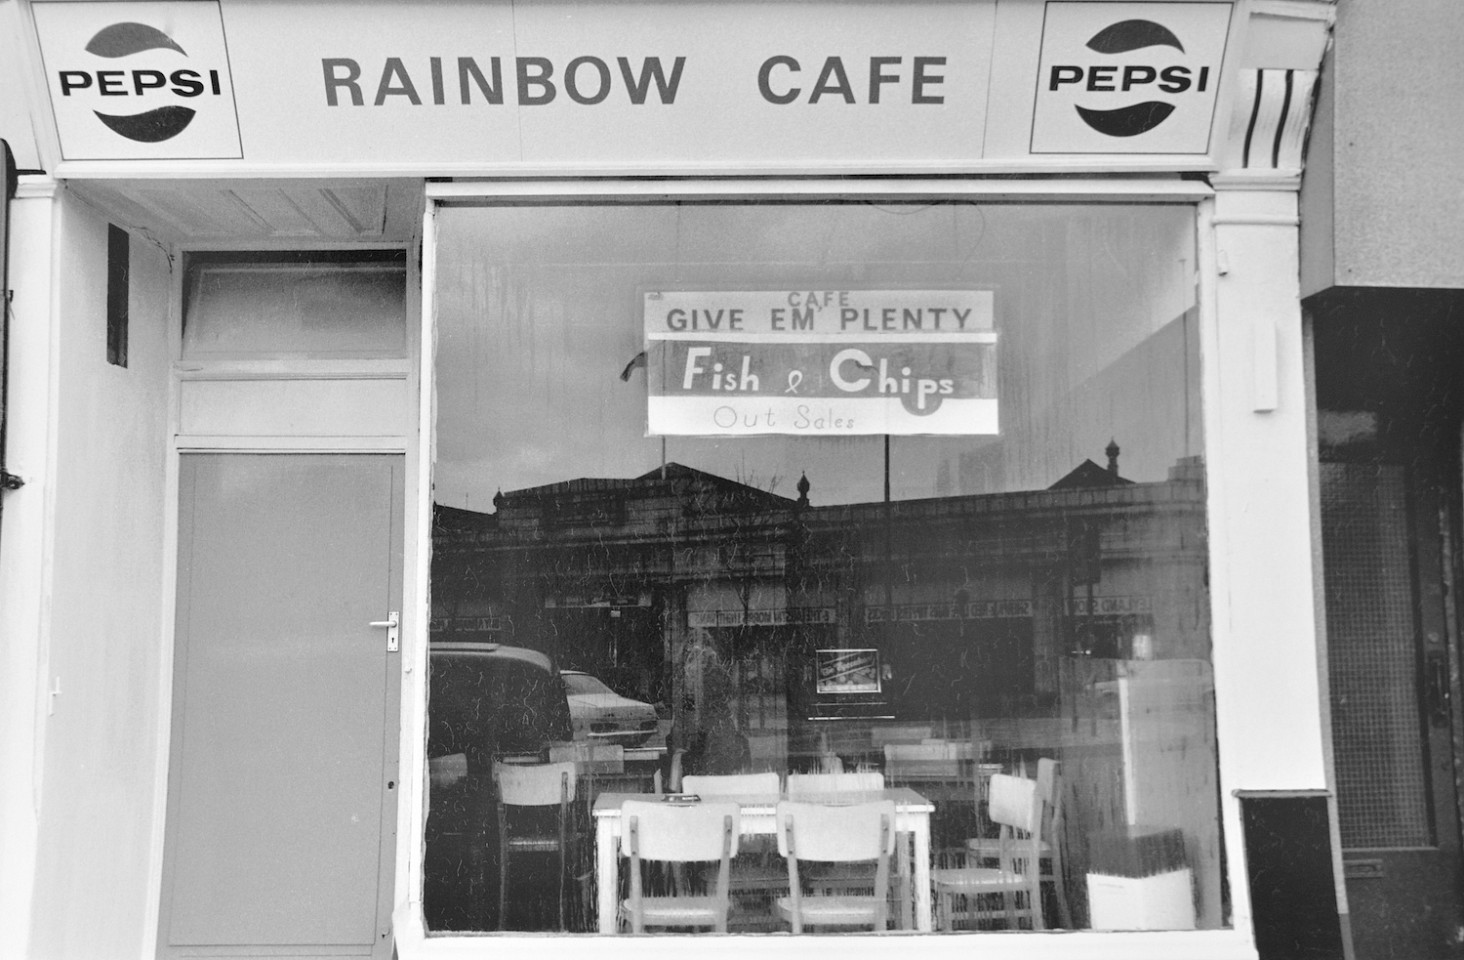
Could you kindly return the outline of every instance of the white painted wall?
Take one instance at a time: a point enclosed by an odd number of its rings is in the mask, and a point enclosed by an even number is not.
[[[1214,200],[1213,241],[1215,322],[1206,333],[1206,453],[1212,568],[1211,575],[1218,733],[1225,790],[1321,790],[1326,786],[1321,700],[1312,573],[1313,547],[1308,466],[1307,403],[1299,292],[1296,194],[1289,191],[1219,190]]]
[[[10,372],[7,419],[6,468],[24,480],[23,488],[5,493],[0,523],[0,706],[0,840],[0,929],[16,956],[25,956],[29,937],[36,845],[40,771],[35,757],[42,685],[38,670],[43,622],[49,606],[44,603],[46,558],[50,539],[46,521],[49,499],[51,417],[49,404],[52,362],[52,250],[54,184],[30,182],[11,205],[9,284],[14,293],[10,308]]]
[[[50,958],[136,957],[144,941],[152,847],[158,722],[168,369],[167,342],[171,261],[164,251],[139,235],[132,236],[129,367],[109,365],[106,348],[107,221],[62,190],[56,203],[54,291],[50,314],[33,320],[51,324],[49,453],[45,481],[47,536],[37,651],[41,689],[34,735],[38,815],[29,955]]]

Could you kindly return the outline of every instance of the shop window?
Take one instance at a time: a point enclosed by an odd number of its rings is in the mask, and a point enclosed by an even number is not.
[[[406,357],[405,314],[406,264],[402,251],[363,252],[221,253],[192,254],[188,259],[182,357],[186,360],[330,359],[382,359]]]
[[[776,803],[811,773],[866,774],[826,803],[896,798],[898,827],[885,909],[862,929],[1181,929],[1225,926],[1211,673],[1194,210],[1180,206],[821,203],[446,205],[438,216],[429,769],[424,911],[430,931],[625,931],[629,859],[597,860],[596,830],[620,833],[619,795],[689,792],[680,777],[774,773],[775,791],[742,805],[742,843],[729,871],[729,930],[788,931],[789,864],[774,840]],[[565,760],[575,763],[568,856],[513,857],[503,879],[494,766]],[[537,686],[505,701],[448,689],[462,651],[537,661],[603,682]],[[1003,813],[1029,780],[1040,787],[1044,852],[1023,889],[971,885],[1000,875]],[[876,870],[803,863],[801,894],[874,897]],[[550,716],[568,701],[571,732],[501,749],[500,713]],[[712,892],[718,871],[711,867],[643,868],[645,892]]]

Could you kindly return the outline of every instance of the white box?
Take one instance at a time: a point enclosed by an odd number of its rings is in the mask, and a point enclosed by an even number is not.
[[[1145,877],[1130,877],[1090,873],[1086,876],[1091,928],[1095,930],[1195,930],[1196,920],[1191,869],[1185,868]]]

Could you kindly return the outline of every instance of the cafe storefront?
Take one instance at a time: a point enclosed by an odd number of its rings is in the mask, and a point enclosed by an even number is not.
[[[679,952],[689,934],[710,951],[806,950],[783,933],[876,950],[871,933],[918,938],[918,950],[1000,956],[1251,957],[1278,894],[1251,881],[1265,863],[1311,855],[1335,927],[1325,691],[1318,670],[1307,388],[1297,276],[1297,187],[1329,7],[1258,0],[516,4],[28,1],[6,9],[35,138],[10,205],[9,445],[0,586],[18,616],[30,705],[7,749],[30,758],[6,793],[7,917],[30,956],[487,956],[520,949]],[[1324,811],[1319,827],[1259,843],[1255,800]],[[657,829],[720,831],[688,867],[654,865]],[[865,816],[878,851],[848,865],[817,845],[820,820],[857,846]]]

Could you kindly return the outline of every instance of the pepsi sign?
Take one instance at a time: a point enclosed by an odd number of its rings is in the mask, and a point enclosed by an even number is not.
[[[147,3],[77,2],[35,2],[32,7],[42,42],[41,51],[65,160],[110,159],[238,159],[242,153],[219,3],[193,0],[161,0]]]
[[[1203,154],[1209,151],[1232,7],[1231,3],[1096,3],[1053,0],[1046,5],[1032,125],[1031,153],[1087,154]]]

